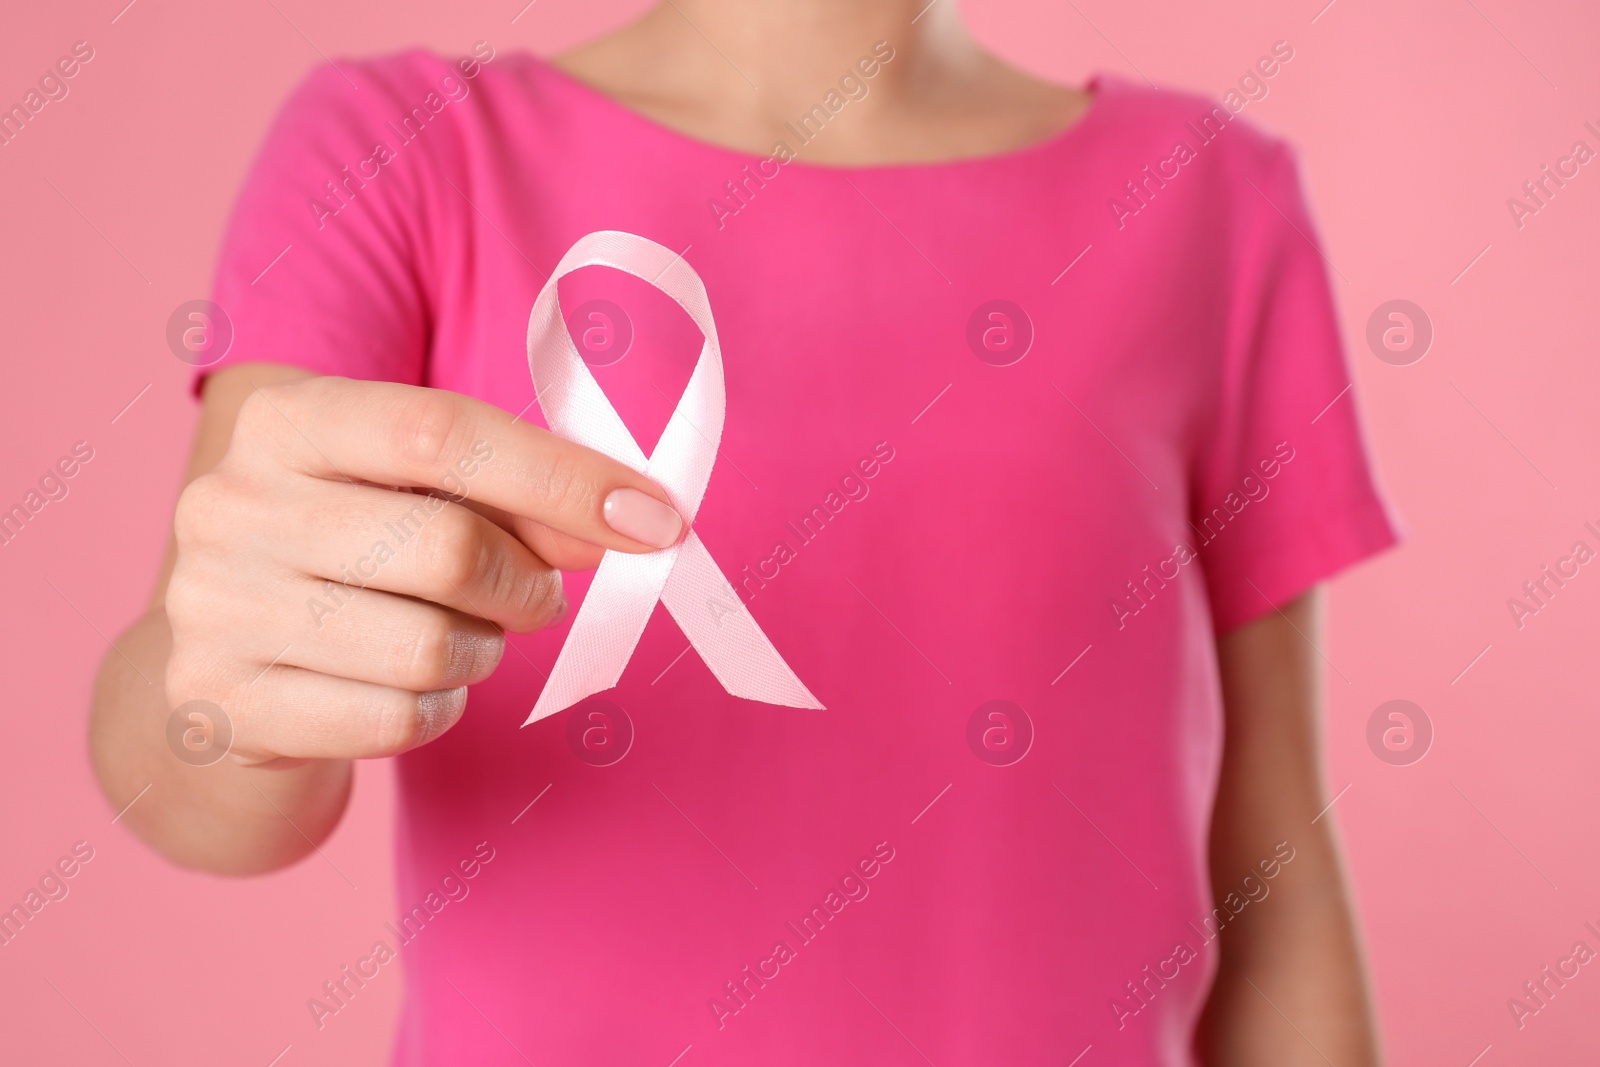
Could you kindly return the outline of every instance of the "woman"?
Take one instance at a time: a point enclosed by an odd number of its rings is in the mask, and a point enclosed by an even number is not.
[[[813,1063],[1376,1064],[1377,1039],[1318,754],[1318,581],[1394,540],[1366,462],[1322,262],[1287,149],[1211,102],[1102,77],[1083,90],[1041,83],[980,50],[950,4],[670,0],[623,30],[549,62],[480,45],[459,61],[417,53],[320,69],[287,104],[242,195],[220,263],[215,300],[233,322],[232,350],[201,379],[202,416],[168,562],[150,608],[103,664],[93,716],[94,763],[113,806],[154,785],[126,821],[174,862],[233,875],[275,870],[308,854],[338,823],[360,758],[399,756],[398,895],[404,914],[306,1007],[318,1028],[395,958],[407,973],[396,1063]],[[695,531],[777,652],[826,710],[771,706],[729,695],[665,611],[650,619],[617,688],[519,730],[551,670],[601,553],[646,554],[685,537],[676,497],[629,466],[544,431],[523,351],[528,310],[564,251],[596,230],[628,231],[672,249],[705,283],[726,369],[726,426]],[[674,410],[702,337],[652,281],[592,266],[560,282],[561,304],[577,348],[647,455]],[[228,759],[199,767],[167,733],[196,707],[227,736]]]

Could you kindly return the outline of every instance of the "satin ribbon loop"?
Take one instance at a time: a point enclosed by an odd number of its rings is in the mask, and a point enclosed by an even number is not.
[[[657,603],[662,602],[717,679],[730,694],[755,701],[800,708],[823,709],[774,648],[692,528],[711,475],[723,431],[726,397],[720,346],[704,283],[679,253],[642,237],[617,230],[586,234],[566,252],[536,298],[528,325],[528,360],[538,402],[552,432],[614,458],[658,482],[691,530],[675,547],[644,554],[606,551],[551,673],[525,726],[617,684]],[[689,381],[651,455],[644,453],[582,359],[561,315],[556,285],[562,276],[591,264],[607,266],[634,275],[673,298],[699,327],[705,339]]]

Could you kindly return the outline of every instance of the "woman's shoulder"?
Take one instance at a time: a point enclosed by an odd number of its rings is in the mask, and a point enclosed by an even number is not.
[[[548,64],[527,52],[501,52],[484,40],[457,54],[418,49],[361,57],[338,57],[314,66],[289,93],[277,112],[262,158],[268,170],[305,165],[364,167],[368,177],[395,158],[423,155],[429,160],[426,166],[408,166],[405,184],[417,188],[434,184],[439,174],[462,176],[476,157],[493,145],[528,142],[552,126],[545,120],[561,106],[559,81],[548,76]]]
[[[1208,155],[1226,162],[1219,169],[1234,178],[1264,176],[1275,170],[1292,150],[1287,141],[1258,123],[1247,111],[1252,101],[1233,89],[1217,96],[1161,86],[1120,75],[1100,74],[1094,80],[1096,106],[1104,106],[1115,136],[1133,151],[1158,155],[1163,159],[1178,157],[1182,163]]]
[[[365,112],[427,105],[439,110],[438,101],[460,100],[479,87],[496,85],[506,73],[522,75],[535,63],[526,53],[502,53],[487,41],[479,40],[458,55],[418,48],[367,56],[333,58],[313,68],[293,90],[289,104],[342,112]],[[427,102],[430,94],[437,100]]]

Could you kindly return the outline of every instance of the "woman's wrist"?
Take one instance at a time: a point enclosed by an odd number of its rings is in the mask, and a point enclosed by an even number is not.
[[[311,852],[336,826],[349,795],[354,772],[349,760],[298,760],[245,765],[220,752],[202,760],[187,760],[173,749],[167,724],[171,714],[162,684],[171,638],[164,614],[158,610],[139,620],[119,637],[103,659],[93,694],[89,742],[92,765],[116,818],[172,862],[221,874],[251,874],[283,867]]]

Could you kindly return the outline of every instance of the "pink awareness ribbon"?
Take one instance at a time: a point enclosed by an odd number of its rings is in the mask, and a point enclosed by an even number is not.
[[[724,424],[726,401],[722,355],[703,280],[676,252],[643,237],[619,231],[586,234],[566,252],[536,298],[529,320],[528,357],[537,400],[552,432],[614,458],[658,482],[690,530],[675,546],[641,555],[607,550],[525,726],[617,684],[657,603],[662,602],[722,686],[736,697],[790,707],[824,709],[772,646],[692,527],[714,466]],[[687,386],[652,454],[646,457],[582,359],[560,313],[556,282],[564,275],[588,265],[604,265],[634,275],[666,293],[686,311],[705,337]]]

